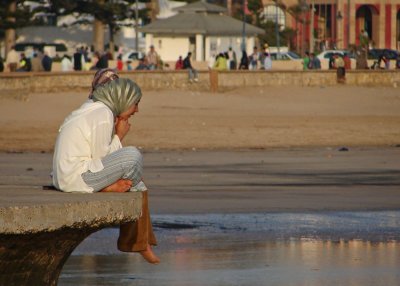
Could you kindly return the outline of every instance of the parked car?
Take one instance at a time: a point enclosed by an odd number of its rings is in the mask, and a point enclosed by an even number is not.
[[[122,60],[125,62],[129,60],[131,61],[138,60],[144,57],[144,54],[141,52],[128,52],[124,54],[123,53]]]
[[[270,53],[272,61],[273,60],[301,60],[301,57],[297,54],[296,53],[291,51],[286,51],[288,52],[280,52],[279,55],[279,57],[277,52],[272,52]]]
[[[329,60],[332,56],[337,55],[338,55],[342,56],[347,55],[351,58],[355,58],[354,54],[349,51],[345,50],[326,50],[317,55],[317,59],[318,57],[320,60],[325,59]]]
[[[397,50],[385,49],[372,49],[368,51],[368,58],[371,59],[375,59],[377,60],[383,56],[390,60],[395,60],[399,57],[399,53]]]

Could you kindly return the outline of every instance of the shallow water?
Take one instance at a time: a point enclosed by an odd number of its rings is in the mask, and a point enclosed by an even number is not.
[[[115,243],[118,233],[118,229],[107,229],[93,235],[77,248],[66,264],[60,278],[59,285],[199,285],[328,285],[400,285],[400,212],[355,212],[263,214],[192,215],[180,216],[173,215],[154,216],[153,220],[159,242],[156,252],[163,262],[156,266],[147,264],[139,255],[119,253],[115,248]]]

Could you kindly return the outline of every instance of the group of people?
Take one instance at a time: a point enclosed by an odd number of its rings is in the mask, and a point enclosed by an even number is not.
[[[81,47],[77,48],[72,57],[68,56],[69,55],[64,55],[61,60],[61,71],[79,71],[98,70],[109,67],[109,60],[113,59],[112,53],[108,51],[102,53],[97,51],[93,53],[91,58],[88,48]]]
[[[209,63],[209,69],[213,69],[221,71],[226,70],[237,70],[235,69],[244,70],[270,70],[272,67],[272,60],[269,52],[268,51],[268,47],[266,44],[263,51],[259,52],[257,47],[253,47],[253,54],[248,55],[246,51],[242,51],[242,55],[239,62],[238,62],[236,54],[230,46],[227,52],[222,52],[216,55],[211,56]]]
[[[110,52],[103,53],[95,52],[91,58],[89,54],[88,48],[81,47],[76,49],[76,51],[71,58],[67,53],[61,59],[58,54],[53,58],[46,52],[41,51],[37,49],[33,49],[32,53],[29,54],[25,52],[18,53],[16,50],[14,45],[7,54],[5,62],[0,56],[0,72],[4,71],[6,68],[11,72],[39,72],[43,71],[48,72],[52,71],[54,62],[61,62],[61,71],[67,71],[98,70],[104,68],[108,68],[108,61],[113,58]]]
[[[321,63],[318,57],[313,53],[305,52],[305,55],[302,62],[303,64],[303,70],[321,69]]]
[[[18,53],[15,49],[14,45],[7,54],[5,64],[0,57],[0,71],[4,71],[6,66],[10,72],[20,72],[41,71],[51,71],[53,61],[51,57],[46,53],[36,50],[33,51],[32,57],[28,57],[25,53]]]

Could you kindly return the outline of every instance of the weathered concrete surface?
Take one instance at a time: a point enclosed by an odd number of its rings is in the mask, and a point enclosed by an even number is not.
[[[116,194],[108,193],[84,194],[73,194],[50,190],[43,190],[40,183],[50,183],[47,175],[42,181],[35,179],[24,185],[23,180],[18,180],[14,183],[8,184],[6,179],[0,186],[0,285],[9,286],[33,285],[37,286],[44,285],[56,285],[63,265],[73,250],[90,234],[104,227],[116,226],[121,223],[135,220],[141,213],[141,193],[133,193]],[[0,172],[4,175],[12,173],[18,177],[18,170],[12,169],[13,165],[11,161],[8,167],[1,163]]]
[[[42,190],[42,186],[0,186],[0,232],[3,234],[22,234],[54,231],[63,228],[84,228],[91,227],[95,228],[118,224],[121,222],[134,220],[140,214],[141,206],[140,193],[107,194],[103,193],[89,194],[76,194],[66,193],[50,190]]]
[[[217,72],[217,76],[211,76],[209,71],[199,71],[199,82],[191,84],[188,80],[188,74],[186,70],[180,71],[130,71],[120,72],[120,75],[135,80],[143,90],[157,90],[161,89],[168,90],[215,91],[223,91],[241,87],[296,86],[330,86],[337,85],[336,78],[336,71],[327,70],[317,71],[280,70],[264,71],[233,71]],[[94,72],[89,72],[45,72],[35,73],[31,72],[27,73],[4,73],[0,75],[0,98],[16,98],[25,99],[30,92],[38,92],[43,93],[61,91],[89,91]],[[400,87],[400,72],[393,70],[351,70],[346,73],[346,84],[360,86],[379,86]]]

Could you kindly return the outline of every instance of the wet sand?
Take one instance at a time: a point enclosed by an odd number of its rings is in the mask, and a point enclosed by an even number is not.
[[[307,147],[368,146],[388,146],[400,144],[400,91],[395,88],[338,86],[340,87],[320,87],[300,88],[296,87],[240,89],[223,93],[215,93],[184,91],[145,91],[140,104],[140,112],[131,120],[132,126],[130,134],[126,137],[125,144],[139,146],[147,150],[170,149],[222,149]],[[66,92],[50,94],[33,94],[29,96],[28,101],[0,100],[0,151],[16,150],[35,151],[52,151],[58,128],[66,116],[86,99],[87,93]]]
[[[225,151],[172,151],[154,152],[144,151],[144,180],[150,190],[150,207],[153,214],[226,213],[265,212],[346,211],[396,210],[400,208],[400,148],[351,148],[347,151],[329,148],[313,149]],[[0,153],[0,188],[17,191],[30,186],[47,185],[51,183],[50,177],[52,153]]]

